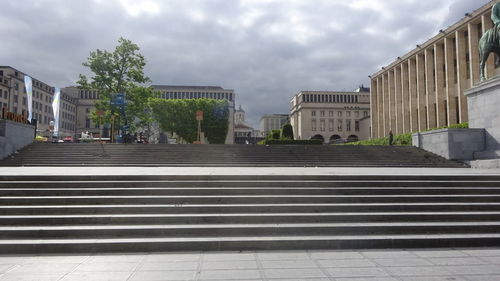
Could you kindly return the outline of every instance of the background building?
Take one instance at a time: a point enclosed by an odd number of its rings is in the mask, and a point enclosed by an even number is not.
[[[227,100],[229,103],[229,121],[228,132],[226,138],[226,144],[234,144],[234,122],[235,100],[235,95],[234,90],[224,89],[218,86],[183,86],[161,85],[153,85],[152,88],[156,90],[161,92],[161,98],[168,99],[187,99],[206,98],[223,100]]]
[[[254,144],[261,140],[262,138],[260,131],[255,129],[249,125],[245,121],[245,112],[240,105],[238,109],[235,110],[234,119],[234,143],[239,144],[243,144],[250,143]]]
[[[91,112],[95,107],[95,102],[100,98],[98,90],[84,90],[74,86],[62,88],[62,92],[76,100],[77,108],[75,120],[73,122],[75,129],[76,138],[80,138],[82,132],[91,134],[95,138],[101,137],[106,138],[110,137],[109,134],[109,125],[95,124],[97,123],[92,122],[91,116]]]
[[[26,90],[24,82],[24,76],[28,75],[10,66],[0,66],[0,86],[1,96],[0,101],[3,108],[7,108],[8,111],[18,114],[28,114],[27,99]],[[49,127],[50,122],[54,120],[52,105],[55,88],[29,75],[32,78],[33,87],[33,96],[32,107],[33,113],[32,118],[37,120],[37,135],[51,137],[51,130]],[[76,118],[76,99],[66,94],[61,89],[61,102],[59,132],[59,137],[63,138],[67,136],[74,136],[74,131],[75,127],[73,122]]]
[[[290,118],[288,114],[266,114],[268,115],[263,115],[260,119],[260,130],[264,136],[268,134],[271,130],[275,130],[280,129],[284,126],[283,125],[289,122]]]
[[[370,102],[370,96],[369,89],[361,87],[355,91],[351,92],[319,91],[301,91],[291,99],[291,110],[290,119],[293,129],[295,139],[302,140],[314,138],[317,139],[322,139],[326,142],[332,142],[355,141],[369,138],[370,132],[369,126],[361,126],[367,122],[360,123],[360,119],[369,118]]]
[[[380,137],[387,136],[390,129],[395,134],[405,133],[424,130],[468,121],[467,102],[464,92],[479,81],[479,59],[478,42],[483,33],[493,26],[490,16],[492,7],[497,1],[492,1],[473,12],[465,14],[463,19],[444,30],[440,30],[438,34],[401,57],[375,74],[371,75],[371,107],[372,137]],[[486,75],[490,77],[499,73],[494,63],[495,55],[491,54],[487,63]]]

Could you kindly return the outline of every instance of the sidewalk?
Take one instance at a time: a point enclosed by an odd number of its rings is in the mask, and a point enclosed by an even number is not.
[[[126,281],[147,280],[187,280],[292,281],[350,281],[365,280],[369,281],[422,280],[489,281],[500,280],[500,248],[466,249],[371,250],[357,251],[300,251],[212,252],[156,253],[92,255],[0,256],[0,280],[24,281],[33,280],[95,281],[116,280]]]

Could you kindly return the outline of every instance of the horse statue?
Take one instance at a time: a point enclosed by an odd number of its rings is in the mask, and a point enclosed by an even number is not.
[[[479,46],[480,68],[480,81],[484,81],[486,79],[485,74],[485,70],[484,72],[486,62],[489,56],[492,52],[497,55],[496,60],[496,65],[500,65],[500,38],[494,34],[499,31],[494,30],[497,27],[493,27],[485,32],[479,41]]]
[[[495,62],[497,66],[500,65],[500,3],[496,3],[492,8],[491,18],[494,24],[493,28],[486,31],[482,36],[479,41],[480,70],[480,81],[484,81],[486,78],[484,72],[485,65],[488,58],[491,52],[495,53],[497,55],[496,62]]]

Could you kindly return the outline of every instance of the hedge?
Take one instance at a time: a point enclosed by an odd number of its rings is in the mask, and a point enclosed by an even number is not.
[[[284,139],[282,140],[264,140],[263,139],[262,144],[271,145],[322,145],[324,141],[320,140],[313,139],[311,140],[292,140]]]
[[[355,142],[346,143],[340,145],[389,145],[388,137],[384,137],[382,138],[377,138]],[[393,145],[406,146],[412,146],[412,133],[404,133],[406,134],[395,135],[393,141]],[[468,128],[468,122],[463,122],[465,123],[455,124],[451,125],[427,130],[421,132],[443,129],[448,128]]]

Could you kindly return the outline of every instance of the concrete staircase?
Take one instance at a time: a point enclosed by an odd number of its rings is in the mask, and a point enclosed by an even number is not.
[[[500,245],[500,176],[214,176],[0,176],[0,253],[94,252],[196,250],[329,249],[496,246]]]
[[[445,159],[436,155],[414,147],[396,146],[297,146],[229,145],[176,145],[108,144],[84,144],[61,143],[57,144],[34,144],[24,149],[18,154],[6,160],[0,162],[0,166],[232,166],[293,166],[297,167],[318,166],[330,166],[387,167],[465,167],[463,164]]]

